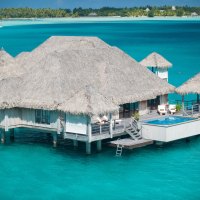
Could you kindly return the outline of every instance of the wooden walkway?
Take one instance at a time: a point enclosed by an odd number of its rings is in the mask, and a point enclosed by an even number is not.
[[[113,147],[117,147],[117,145],[122,145],[124,149],[129,149],[129,150],[137,148],[142,147],[153,144],[153,140],[142,139],[140,140],[134,140],[130,138],[123,138],[125,139],[116,140],[109,142],[109,146]]]

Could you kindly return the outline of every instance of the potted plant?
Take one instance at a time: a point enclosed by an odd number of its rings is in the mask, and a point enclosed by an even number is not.
[[[139,121],[140,117],[139,112],[134,112],[132,116],[136,121]]]

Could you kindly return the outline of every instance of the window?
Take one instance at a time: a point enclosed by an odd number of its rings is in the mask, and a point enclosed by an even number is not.
[[[50,111],[44,110],[36,110],[35,113],[35,122],[41,124],[50,124]]]

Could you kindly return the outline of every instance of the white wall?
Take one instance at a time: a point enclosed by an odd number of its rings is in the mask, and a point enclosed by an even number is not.
[[[88,119],[87,116],[81,115],[76,115],[66,114],[66,132],[73,133],[82,134],[86,135],[87,133],[87,123]]]
[[[166,132],[166,142],[167,142],[183,138],[190,137],[195,135],[199,135],[200,133],[200,120],[196,120],[198,121],[194,121],[190,123],[185,123],[180,125],[174,126],[169,127]]]
[[[167,79],[168,82],[168,69],[166,68],[158,68],[157,75],[162,79]]]
[[[44,127],[57,129],[57,124],[58,112],[56,111],[50,111],[50,124],[39,124],[35,122],[35,110],[33,109],[22,109],[21,108],[22,112],[21,124],[26,125],[35,126],[39,126]]]
[[[164,127],[157,126],[145,124],[143,124],[142,127],[142,136],[143,138],[157,141],[164,141],[162,142],[166,141],[166,128]]]
[[[168,95],[167,94],[165,95],[161,95],[160,98],[160,104],[162,105],[163,104],[167,104],[168,102]]]
[[[143,101],[139,102],[139,113],[140,115],[144,115],[148,113],[149,111],[148,107],[147,106],[147,101]]]
[[[58,115],[57,111],[50,111],[50,124],[39,124],[35,123],[35,109],[13,108],[11,109],[0,110],[0,125],[4,127],[13,127],[22,125],[27,126],[35,126],[47,128],[52,128],[57,129],[57,121]]]
[[[145,139],[149,139],[157,141],[168,142],[184,138],[189,137],[200,134],[200,120],[196,120],[192,121],[179,124],[166,127],[162,126],[157,126],[153,125],[145,124],[142,125],[142,135]]]

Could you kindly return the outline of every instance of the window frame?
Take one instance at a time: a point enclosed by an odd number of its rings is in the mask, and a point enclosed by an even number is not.
[[[50,111],[47,110],[37,109],[35,111],[35,123],[41,124],[45,124],[50,125]]]

